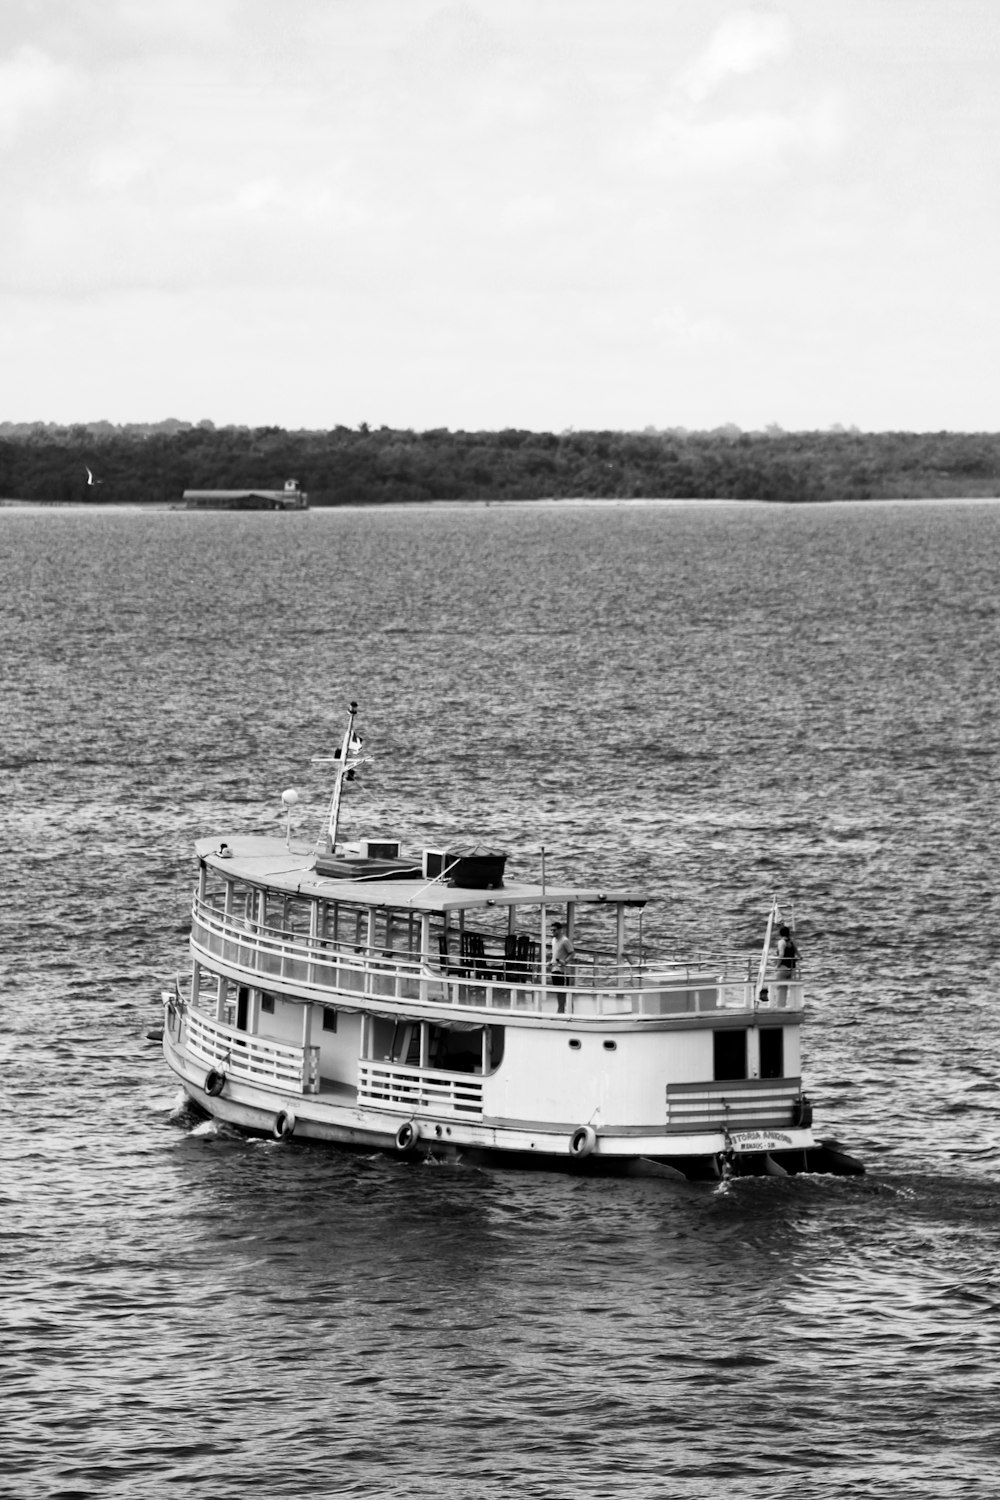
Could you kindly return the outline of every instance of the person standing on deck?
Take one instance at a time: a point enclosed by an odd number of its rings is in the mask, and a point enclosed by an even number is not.
[[[787,999],[787,982],[795,977],[797,965],[797,949],[788,926],[782,923],[779,928],[776,975],[778,982],[778,1005],[786,1004]]]
[[[552,984],[565,987],[569,979],[569,965],[574,955],[575,951],[562,923],[555,922],[552,926],[550,976]],[[560,995],[557,999],[558,1012],[565,1012],[565,997]]]

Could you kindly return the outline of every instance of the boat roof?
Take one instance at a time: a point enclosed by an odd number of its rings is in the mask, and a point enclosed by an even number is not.
[[[220,855],[221,837],[201,839],[194,844],[198,858],[226,877],[278,890],[288,894],[434,913],[484,906],[506,907],[524,905],[583,903],[646,905],[647,896],[631,889],[557,884],[536,884],[506,881],[498,888],[449,886],[438,879],[415,877],[392,879],[354,879],[319,874],[315,868],[316,848],[261,835],[226,836],[227,856]]]

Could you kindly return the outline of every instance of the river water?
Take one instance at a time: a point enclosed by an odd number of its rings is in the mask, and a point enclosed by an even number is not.
[[[25,1500],[293,1497],[602,1497],[991,1497],[997,1493],[1000,1221],[998,1071],[1000,767],[994,727],[1000,606],[1000,506],[983,502],[764,507],[757,504],[568,504],[335,510],[284,516],[25,507],[0,509],[4,913],[2,1245],[5,1270],[0,1493]],[[436,848],[463,838],[507,849],[513,870],[592,877],[649,888],[648,935],[674,946],[758,945],[773,893],[792,908],[809,994],[803,1070],[819,1127],[868,1163],[865,1178],[740,1179],[722,1185],[596,1180],[413,1163],[245,1139],[190,1115],[146,1032],[159,1023],[158,990],[183,965],[196,835],[282,827],[281,791],[296,786],[298,830],[318,829],[328,784],[311,757],[331,753],[353,697],[372,762],[349,792],[345,833],[372,831]]]

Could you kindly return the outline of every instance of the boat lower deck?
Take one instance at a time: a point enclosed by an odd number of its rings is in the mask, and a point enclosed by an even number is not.
[[[358,1090],[343,1081],[321,1076],[318,1088],[306,1093],[226,1071],[226,1059],[205,1060],[164,1027],[163,1042],[166,1059],[196,1108],[247,1133],[408,1155],[445,1155],[509,1166],[545,1166],[591,1173],[673,1175],[696,1179],[724,1175],[782,1175],[801,1172],[859,1172],[860,1165],[815,1140],[808,1125],[778,1130],[730,1131],[721,1120],[701,1120],[685,1134],[671,1133],[667,1121],[641,1129],[551,1121],[499,1119],[435,1108],[433,1102],[419,1109],[403,1094],[359,1101]]]
[[[317,1097],[350,1104],[357,1104],[358,1092],[357,1087],[341,1080],[320,1076]]]

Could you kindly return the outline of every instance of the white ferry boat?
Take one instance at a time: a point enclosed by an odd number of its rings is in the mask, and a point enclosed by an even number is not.
[[[407,855],[397,840],[379,837],[343,846],[338,837],[343,792],[364,760],[353,703],[342,745],[334,758],[333,795],[322,838],[307,844],[291,838],[292,790],[282,794],[289,814],[284,837],[227,835],[197,842],[198,876],[192,912],[190,981],[164,992],[163,1053],[192,1103],[209,1115],[254,1134],[464,1160],[698,1178],[743,1174],[864,1171],[835,1141],[816,1139],[801,1077],[802,979],[777,973],[771,947],[778,909],[772,904],[759,954],[726,959],[716,955],[659,956],[646,950],[641,927],[646,895],[630,889],[548,882],[526,883],[506,879],[506,856],[477,848],[428,849]],[[552,923],[560,921],[572,955],[552,968]]]

